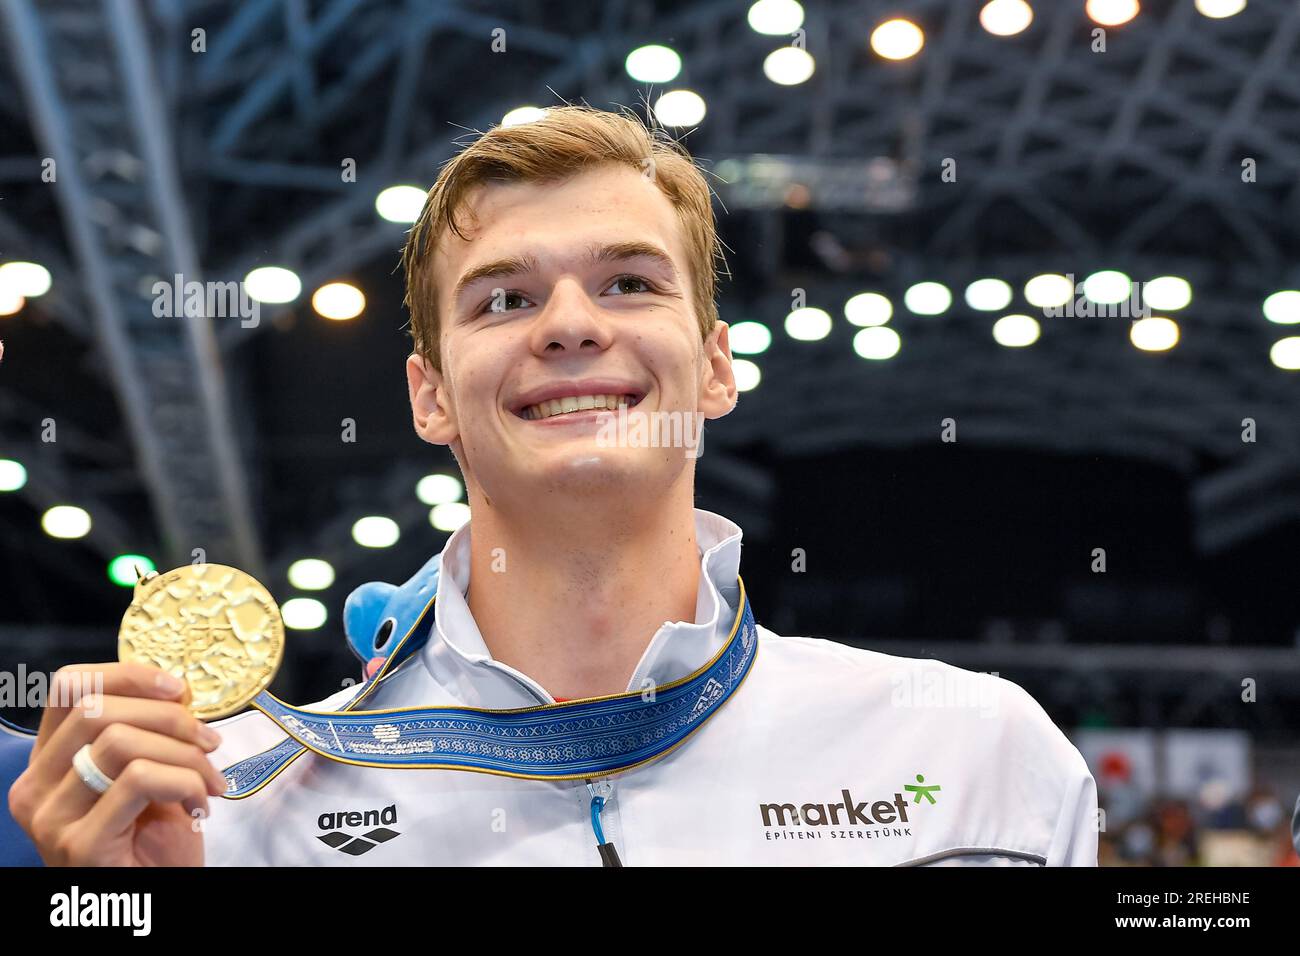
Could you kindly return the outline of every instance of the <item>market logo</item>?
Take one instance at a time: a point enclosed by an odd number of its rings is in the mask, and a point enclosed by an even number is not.
[[[326,832],[316,838],[335,850],[354,856],[363,855],[376,847],[397,837],[401,833],[389,828],[397,824],[397,813],[395,804],[379,810],[326,812],[318,816],[318,828]],[[347,832],[343,827],[352,828],[371,827],[368,831],[358,835]]]
[[[759,808],[766,840],[805,839],[876,839],[911,835],[911,826],[915,823],[909,816],[909,801],[904,792],[912,796],[911,808],[922,803],[937,804],[936,794],[942,789],[938,784],[926,784],[924,775],[916,774],[916,784],[905,785],[889,799],[857,801],[848,789],[841,789],[841,801],[832,803],[760,803]]]

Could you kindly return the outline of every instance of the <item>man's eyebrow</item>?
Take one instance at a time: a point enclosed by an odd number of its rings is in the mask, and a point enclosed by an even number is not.
[[[588,249],[588,261],[593,264],[601,262],[614,262],[637,258],[649,258],[665,269],[675,281],[677,277],[677,270],[669,254],[658,246],[646,241],[632,240],[621,242],[603,244],[599,243],[591,245]]]
[[[458,301],[467,287],[476,282],[489,278],[500,278],[510,276],[527,274],[538,270],[538,260],[530,255],[508,257],[488,262],[471,269],[461,276],[456,285],[453,295],[453,302]]]

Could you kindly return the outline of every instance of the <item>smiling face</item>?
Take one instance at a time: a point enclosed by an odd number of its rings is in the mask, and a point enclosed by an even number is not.
[[[692,295],[692,277],[675,209],[653,181],[629,166],[608,164],[581,172],[564,181],[496,183],[478,188],[467,203],[465,239],[444,231],[432,259],[440,325],[441,373],[414,354],[408,361],[408,380],[417,431],[429,442],[452,445],[473,496],[475,488],[495,502],[537,503],[537,493],[563,491],[590,496],[660,495],[683,477],[692,460],[682,448],[609,446],[597,438],[613,411],[575,412],[542,419],[546,400],[562,396],[626,395],[633,415],[668,412],[717,418],[729,413],[737,398],[725,323],[718,321],[703,343]]]

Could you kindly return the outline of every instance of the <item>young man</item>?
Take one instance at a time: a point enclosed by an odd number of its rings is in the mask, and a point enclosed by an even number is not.
[[[77,708],[47,711],[30,766],[9,795],[14,814],[50,863],[313,864],[881,864],[1096,865],[1096,787],[1081,756],[1023,689],[997,677],[772,632],[761,626],[765,596],[745,594],[739,576],[741,529],[723,517],[694,508],[694,457],[684,448],[609,439],[608,424],[619,416],[723,418],[737,403],[727,331],[713,304],[718,247],[708,185],[684,151],[629,117],[565,106],[528,125],[491,130],[446,165],[404,252],[415,350],[406,367],[415,429],[425,441],[451,447],[464,475],[472,517],[402,589],[370,584],[350,597],[344,618],[353,645],[396,656],[360,702],[351,687],[304,710],[253,711],[212,725],[222,739],[217,747],[147,667],[106,664],[103,715],[92,719]],[[72,767],[72,757],[85,743],[101,778]]]

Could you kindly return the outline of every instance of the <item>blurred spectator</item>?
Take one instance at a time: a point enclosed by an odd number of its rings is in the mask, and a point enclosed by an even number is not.
[[[1099,843],[1100,866],[1300,866],[1300,799],[1296,805],[1294,822],[1288,819],[1283,801],[1268,786],[1256,785],[1245,798],[1230,799],[1230,790],[1222,781],[1211,781],[1202,788],[1195,803],[1166,797],[1134,803],[1132,788],[1127,786],[1121,767],[1101,768],[1099,783],[1103,790],[1101,805],[1106,811],[1106,826]]]

